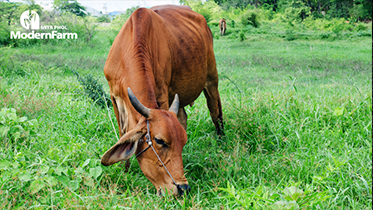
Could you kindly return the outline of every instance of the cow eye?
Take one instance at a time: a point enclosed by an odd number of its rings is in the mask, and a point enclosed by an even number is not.
[[[160,145],[165,146],[167,146],[165,142],[161,139],[155,138],[155,142]]]

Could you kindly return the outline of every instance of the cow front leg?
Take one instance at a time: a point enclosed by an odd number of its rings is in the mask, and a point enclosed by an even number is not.
[[[217,86],[217,81],[215,82],[209,83],[208,82],[203,91],[206,98],[208,108],[210,112],[210,115],[215,126],[217,135],[219,136],[223,136],[224,134],[224,127],[223,122],[222,109],[220,97]]]

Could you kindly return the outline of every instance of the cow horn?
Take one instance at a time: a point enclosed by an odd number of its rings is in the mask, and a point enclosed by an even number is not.
[[[169,108],[169,111],[171,111],[175,113],[176,115],[178,114],[179,104],[179,99],[178,94],[175,94],[175,97],[173,102]]]
[[[130,88],[128,86],[128,95],[131,103],[136,110],[138,112],[146,118],[148,118],[150,113],[150,109],[146,107],[142,104],[141,103],[136,97]]]

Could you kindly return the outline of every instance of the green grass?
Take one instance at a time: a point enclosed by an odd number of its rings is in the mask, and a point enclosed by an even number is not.
[[[215,40],[214,45],[220,80],[219,87],[222,101],[226,137],[217,140],[203,95],[197,99],[193,107],[187,107],[188,121],[188,141],[183,151],[185,173],[192,188],[191,194],[184,198],[157,197],[153,186],[142,173],[135,158],[131,158],[130,172],[125,172],[123,163],[104,168],[100,163],[101,155],[117,141],[111,121],[117,126],[113,110],[102,109],[87,98],[76,77],[70,71],[75,68],[81,75],[93,74],[108,92],[108,86],[103,74],[103,68],[110,46],[105,33],[99,33],[89,45],[61,46],[31,46],[27,48],[0,48],[0,108],[15,108],[18,116],[3,122],[0,114],[0,126],[10,128],[9,135],[0,137],[3,145],[0,149],[0,209],[31,208],[74,208],[103,209],[128,207],[135,209],[283,209],[287,208],[316,209],[372,209],[372,189],[372,123],[372,55],[370,38],[329,41],[315,40],[295,40],[290,42],[275,36],[248,35],[243,42],[225,37]],[[27,124],[30,119],[36,119],[39,125]]]

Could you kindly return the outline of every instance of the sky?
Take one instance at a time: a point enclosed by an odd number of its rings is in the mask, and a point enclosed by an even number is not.
[[[179,0],[144,0],[140,1],[128,0],[106,0],[108,1],[102,0],[77,0],[78,2],[84,6],[93,8],[99,11],[104,11],[103,8],[106,3],[107,11],[107,13],[115,11],[124,11],[129,8],[136,6],[145,7],[150,7],[158,5],[171,4],[180,5]],[[45,5],[49,3],[49,7],[53,1],[54,0],[35,0],[36,4],[40,4],[40,3]],[[13,0],[13,2],[25,2],[22,0]]]

